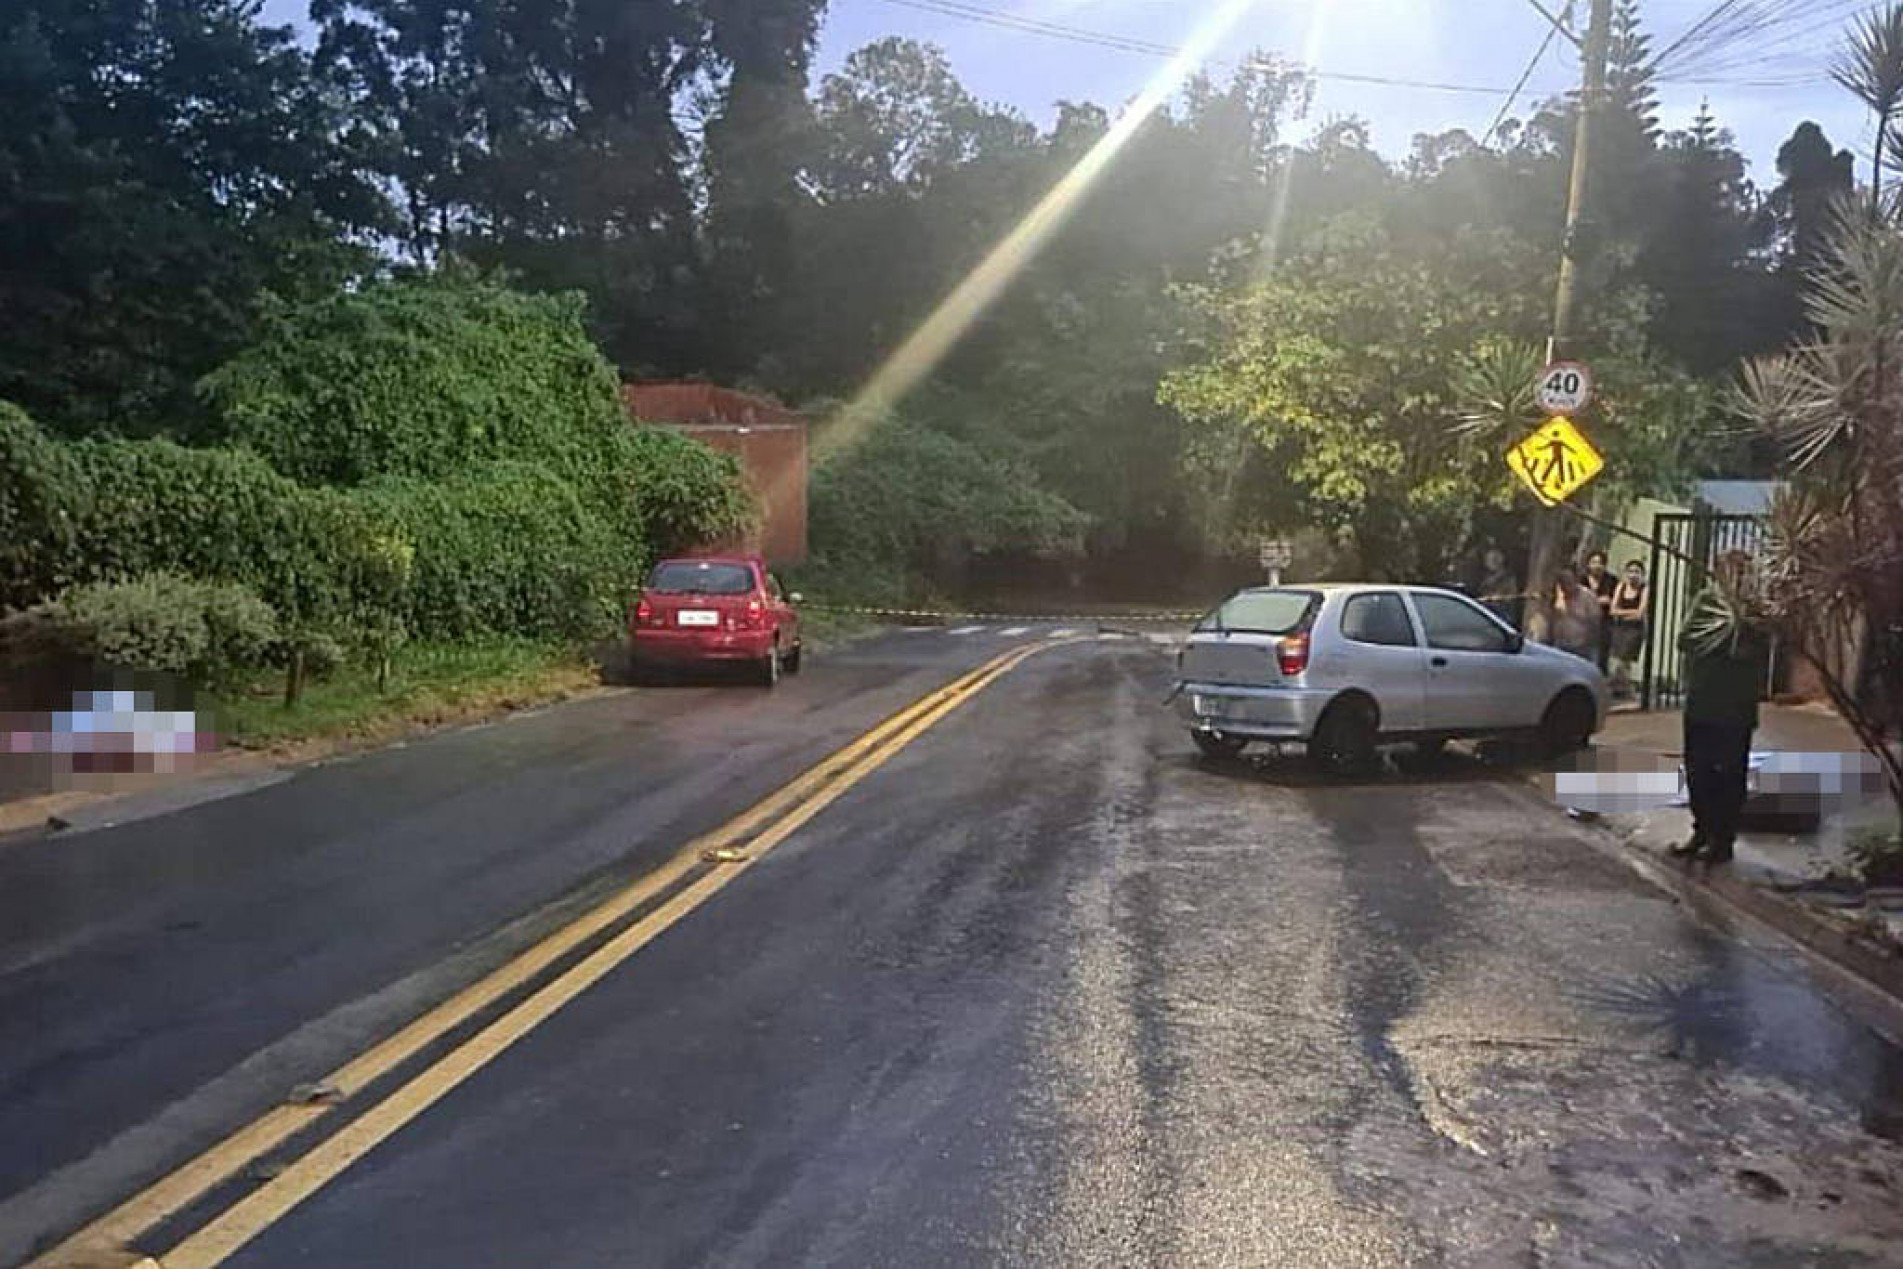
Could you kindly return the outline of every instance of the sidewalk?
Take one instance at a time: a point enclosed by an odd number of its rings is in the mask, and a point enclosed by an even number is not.
[[[1826,799],[1822,819],[1814,831],[1794,831],[1749,816],[1732,864],[1715,868],[1672,860],[1665,851],[1691,836],[1691,816],[1683,804],[1599,817],[1636,849],[1876,982],[1903,983],[1903,895],[1824,882],[1832,873],[1850,873],[1846,847],[1854,834],[1867,826],[1887,827],[1895,816],[1891,801],[1880,788],[1856,798]],[[1676,711],[1615,712],[1596,741],[1600,768],[1675,769],[1682,758],[1682,718]],[[1752,748],[1755,754],[1864,754],[1854,734],[1828,707],[1764,705]]]

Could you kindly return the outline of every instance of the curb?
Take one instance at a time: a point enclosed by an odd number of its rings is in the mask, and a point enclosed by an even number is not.
[[[600,683],[548,697],[425,723],[404,724],[387,733],[368,736],[342,735],[310,738],[252,750],[229,745],[209,755],[186,773],[142,773],[119,778],[131,787],[72,787],[0,801],[0,849],[58,830],[48,819],[118,804],[141,805],[143,800],[194,788],[210,788],[237,777],[299,771],[357,758],[426,739],[531,715],[557,706],[597,699],[614,693],[617,688]]]
[[[1574,822],[1589,828],[1646,880],[1713,924],[1736,926],[1739,917],[1764,927],[1834,973],[1840,983],[1856,989],[1864,1020],[1898,1043],[1903,1043],[1903,956],[1856,934],[1828,916],[1772,892],[1735,873],[1731,867],[1677,861],[1636,841],[1642,831],[1635,817],[1600,815]],[[1528,776],[1530,782],[1541,786],[1551,778],[1543,773]]]
[[[1573,821],[1589,829],[1650,883],[1714,924],[1735,925],[1740,917],[1764,927],[1832,971],[1840,983],[1857,989],[1865,1020],[1903,1045],[1903,955],[1845,928],[1842,923],[1742,877],[1730,867],[1678,861],[1640,842],[1644,821],[1635,815],[1593,814]],[[1528,770],[1524,779],[1551,797],[1552,773]]]
[[[1643,862],[1646,872],[1662,874],[1654,879],[1673,892],[1695,892],[1707,900],[1750,917],[1888,995],[1903,1007],[1903,957],[1845,928],[1843,924],[1736,874],[1728,867],[1676,862],[1632,841],[1634,831],[1621,831],[1615,824],[1601,820],[1601,825],[1625,852]]]

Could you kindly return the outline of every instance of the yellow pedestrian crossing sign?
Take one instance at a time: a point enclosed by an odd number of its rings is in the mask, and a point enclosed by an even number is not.
[[[1604,459],[1570,419],[1555,416],[1507,453],[1507,465],[1546,506],[1562,503],[1603,471]]]

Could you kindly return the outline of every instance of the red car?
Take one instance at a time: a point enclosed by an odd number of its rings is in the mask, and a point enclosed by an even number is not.
[[[738,555],[677,558],[656,564],[630,615],[629,630],[633,668],[637,676],[665,667],[740,663],[751,669],[757,681],[771,687],[783,672],[798,673],[802,652],[796,593],[789,596],[759,557]]]

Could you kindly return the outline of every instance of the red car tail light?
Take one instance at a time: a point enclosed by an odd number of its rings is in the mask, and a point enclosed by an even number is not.
[[[652,603],[644,596],[636,604],[633,615],[633,624],[640,626],[653,625],[654,617],[654,611]]]
[[[1288,636],[1280,640],[1277,646],[1278,669],[1283,677],[1294,677],[1304,672],[1309,662],[1311,645],[1309,635],[1302,633]]]
[[[762,628],[765,621],[765,608],[760,599],[756,597],[748,600],[746,608],[734,616],[735,628],[745,630],[754,630]]]

